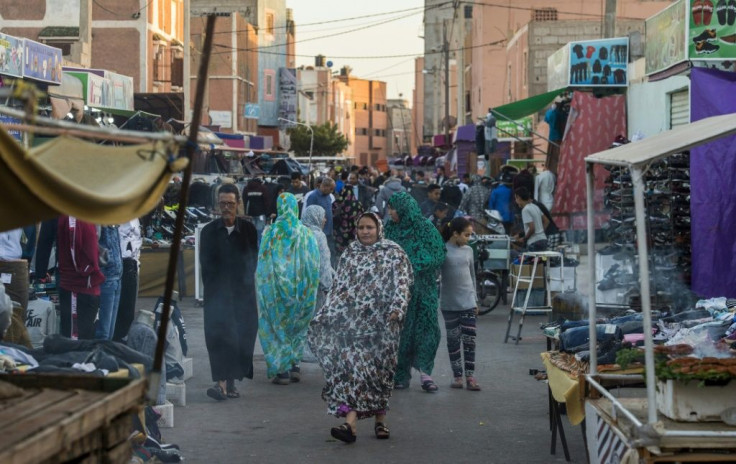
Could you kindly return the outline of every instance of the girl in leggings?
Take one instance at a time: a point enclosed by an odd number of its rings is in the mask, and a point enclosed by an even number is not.
[[[467,390],[476,391],[482,390],[474,378],[475,355],[476,318],[478,313],[478,306],[476,290],[473,251],[467,244],[473,232],[471,223],[463,217],[456,217],[442,227],[442,236],[445,242],[446,258],[441,270],[440,307],[445,322],[447,345],[454,379],[450,386],[461,390],[465,384]]]

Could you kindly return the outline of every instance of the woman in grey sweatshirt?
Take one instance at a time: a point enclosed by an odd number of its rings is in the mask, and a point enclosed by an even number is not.
[[[473,232],[471,223],[463,217],[457,217],[444,225],[441,230],[446,245],[446,258],[441,270],[440,307],[445,322],[447,345],[454,378],[451,388],[463,388],[463,373],[465,377],[465,385],[468,390],[477,391],[481,389],[474,377],[476,322],[478,310],[473,252],[467,244]]]

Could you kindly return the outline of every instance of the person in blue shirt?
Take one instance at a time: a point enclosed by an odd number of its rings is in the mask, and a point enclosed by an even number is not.
[[[513,210],[511,206],[511,202],[513,198],[510,179],[504,175],[501,180],[498,186],[492,190],[488,204],[489,209],[498,211],[503,219],[503,224],[507,234],[509,233],[512,226],[514,218],[513,214]]]

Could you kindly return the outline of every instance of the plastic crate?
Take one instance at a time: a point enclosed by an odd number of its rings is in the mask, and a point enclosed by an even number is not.
[[[171,402],[167,401],[162,405],[153,406],[153,409],[157,411],[161,416],[157,421],[157,425],[161,428],[174,428],[174,406]]]
[[[166,400],[171,402],[172,404],[180,406],[186,406],[186,384],[182,382],[183,383],[170,383],[170,382],[166,384]]]

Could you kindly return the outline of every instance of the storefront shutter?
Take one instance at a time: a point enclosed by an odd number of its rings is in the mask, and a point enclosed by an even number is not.
[[[684,125],[689,124],[690,111],[689,98],[689,89],[685,89],[670,94],[670,129]]]

